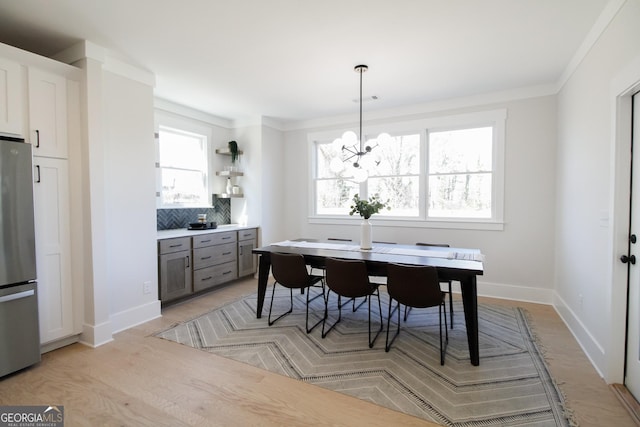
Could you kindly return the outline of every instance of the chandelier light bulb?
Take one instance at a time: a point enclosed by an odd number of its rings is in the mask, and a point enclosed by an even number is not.
[[[368,173],[365,169],[361,168],[357,168],[353,170],[353,177],[355,182],[360,183],[366,181],[368,177]]]
[[[334,157],[331,161],[329,165],[329,168],[332,172],[337,174],[341,172],[345,169],[344,163],[338,158]]]

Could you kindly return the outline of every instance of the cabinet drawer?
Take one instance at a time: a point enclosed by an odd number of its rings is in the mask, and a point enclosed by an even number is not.
[[[159,247],[159,253],[162,254],[172,253],[185,250],[189,250],[191,248],[190,241],[190,237],[181,237],[183,238],[165,239],[158,241]]]
[[[237,241],[236,232],[225,232],[221,233],[210,233],[197,236],[193,236],[193,245],[194,249],[198,248],[235,242]]]
[[[244,230],[238,231],[238,240],[242,241],[247,240],[255,240],[257,237],[257,230],[255,229],[246,229],[248,230]]]
[[[193,276],[193,287],[195,292],[202,290],[233,280],[237,278],[237,267],[235,262],[229,262],[223,264],[194,271]]]
[[[212,246],[201,248],[197,248],[193,250],[193,266],[194,270],[228,262],[236,261],[237,255],[237,248],[235,242],[222,245]]]

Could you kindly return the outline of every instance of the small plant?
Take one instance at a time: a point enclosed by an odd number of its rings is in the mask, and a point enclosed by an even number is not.
[[[237,142],[234,140],[228,142],[228,147],[231,153],[231,160],[234,164],[238,157],[238,147]]]
[[[388,206],[389,200],[385,202],[380,201],[379,195],[377,194],[369,198],[369,200],[364,199],[360,199],[358,194],[355,194],[353,198],[353,205],[351,205],[351,210],[348,215],[352,215],[356,212],[365,219],[369,219],[372,215],[377,213],[381,210],[385,208],[388,210],[392,209]]]

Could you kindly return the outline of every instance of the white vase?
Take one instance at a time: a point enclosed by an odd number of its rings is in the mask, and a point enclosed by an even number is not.
[[[363,219],[361,226],[361,249],[366,250],[372,249],[372,226],[368,219]]]

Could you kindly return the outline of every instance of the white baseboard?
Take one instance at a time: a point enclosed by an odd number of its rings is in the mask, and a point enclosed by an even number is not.
[[[97,325],[83,324],[82,331],[80,338],[81,343],[90,347],[94,348],[107,343],[113,341],[112,332],[112,325],[110,321],[104,322]]]
[[[477,286],[477,290],[478,296],[490,297],[492,298],[513,300],[550,305],[553,303],[553,289],[526,287],[478,281]],[[454,281],[452,291],[460,293],[460,284]]]
[[[600,376],[604,379],[603,369],[606,365],[605,352],[603,348],[588,330],[578,317],[558,294],[554,292],[553,306],[582,349],[585,354],[589,359]]]
[[[161,302],[157,300],[146,304],[142,305],[111,315],[112,333],[114,334],[141,324],[157,318],[161,317]]]
[[[77,335],[73,335],[68,337],[41,345],[40,350],[41,348],[41,354],[43,354],[63,347],[79,342],[81,336]]]
[[[600,376],[604,378],[603,369],[606,365],[605,352],[603,348],[588,330],[579,318],[569,307],[563,299],[553,289],[534,288],[492,283],[478,281],[477,287],[478,295],[487,297],[544,304],[553,306],[555,310],[574,337]],[[459,283],[453,282],[453,292],[460,292],[460,288]]]

